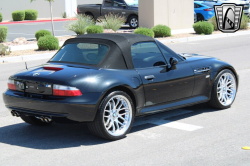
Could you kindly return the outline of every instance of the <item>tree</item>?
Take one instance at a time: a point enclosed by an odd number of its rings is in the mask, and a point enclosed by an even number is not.
[[[55,36],[54,30],[53,17],[52,3],[53,2],[55,1],[53,0],[44,0],[47,1],[51,4],[50,5],[51,19],[52,31],[53,36]],[[30,0],[32,2],[36,0]]]

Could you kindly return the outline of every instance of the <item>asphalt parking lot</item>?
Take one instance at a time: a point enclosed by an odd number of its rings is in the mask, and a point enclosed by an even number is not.
[[[52,31],[51,24],[51,22],[34,22],[30,23],[25,23],[13,24],[9,24],[3,25],[8,27],[8,30],[7,41],[12,41],[17,38],[23,37],[27,39],[34,39],[35,37],[35,33],[39,30],[47,30]],[[68,25],[69,21],[56,21],[58,22],[54,22],[55,36],[63,36],[76,35],[74,32],[68,31],[64,28],[67,23]],[[123,24],[122,29],[128,29],[128,25],[124,25]]]
[[[13,24],[9,24],[3,25],[8,27],[8,30],[7,41],[12,41],[17,38],[23,37],[27,39],[34,39],[35,37],[35,33],[39,30],[43,30],[41,29],[52,31],[51,24],[51,22],[36,22],[34,23],[27,23]],[[62,36],[71,35],[75,35],[75,33],[68,31],[64,28],[64,25],[68,23],[68,21],[60,21],[58,22],[54,22],[55,34],[55,36]]]
[[[250,98],[249,91],[250,93],[250,61],[249,57],[250,49],[250,35],[239,36],[184,43],[167,44],[170,48],[177,52],[195,53],[217,57],[232,64],[236,69],[240,77],[240,84],[235,102],[231,108],[224,110],[213,109],[204,104],[170,111],[150,116],[136,118],[132,130],[125,139],[111,142],[96,137],[90,134],[85,124],[53,124],[47,127],[36,127],[25,124],[18,118],[12,117],[5,107],[0,96],[0,165],[110,165],[156,165],[181,166],[185,165],[190,166],[201,166],[212,165],[221,166],[250,165],[250,151],[242,150],[242,146],[250,146],[249,118],[250,114],[249,104]],[[7,82],[8,76],[17,71],[25,68],[24,62],[20,63],[4,64],[0,65],[0,92],[3,93],[7,87]],[[46,60],[29,61],[27,66],[34,66],[46,62]]]

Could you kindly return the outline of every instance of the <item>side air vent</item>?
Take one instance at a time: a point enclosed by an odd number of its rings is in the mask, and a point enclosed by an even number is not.
[[[194,70],[195,73],[207,73],[212,69],[209,67],[202,67],[204,68],[199,68]]]

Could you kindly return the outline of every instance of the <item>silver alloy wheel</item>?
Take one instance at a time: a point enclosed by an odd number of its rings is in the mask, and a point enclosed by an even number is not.
[[[132,18],[130,21],[130,25],[135,28],[136,27],[138,26],[138,20],[136,18]]]
[[[107,103],[104,110],[103,116],[103,120],[105,128],[108,133],[113,136],[120,136],[124,134],[128,129],[130,126],[132,119],[132,108],[131,104],[127,98],[125,96],[121,95],[117,95],[113,97],[107,102]]]
[[[236,93],[236,84],[235,77],[230,73],[223,73],[219,79],[217,86],[217,97],[219,101],[223,106],[227,106],[231,104],[232,104],[233,100],[234,101]]]

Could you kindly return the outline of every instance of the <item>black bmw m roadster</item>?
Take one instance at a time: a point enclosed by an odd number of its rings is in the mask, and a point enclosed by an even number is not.
[[[140,35],[130,34],[95,34],[80,36],[67,40],[59,51],[45,64],[25,70],[19,72],[9,77],[8,84],[8,89],[3,95],[4,103],[14,116],[20,117],[26,122],[33,125],[48,125],[54,122],[70,121],[79,122],[87,122],[89,128],[92,133],[106,139],[115,140],[123,138],[131,129],[135,116],[149,114],[207,102],[212,106],[221,109],[229,108],[233,103],[235,99],[238,86],[238,77],[234,68],[227,63],[215,58],[193,54],[178,54],[171,50],[169,48],[153,38]]]

